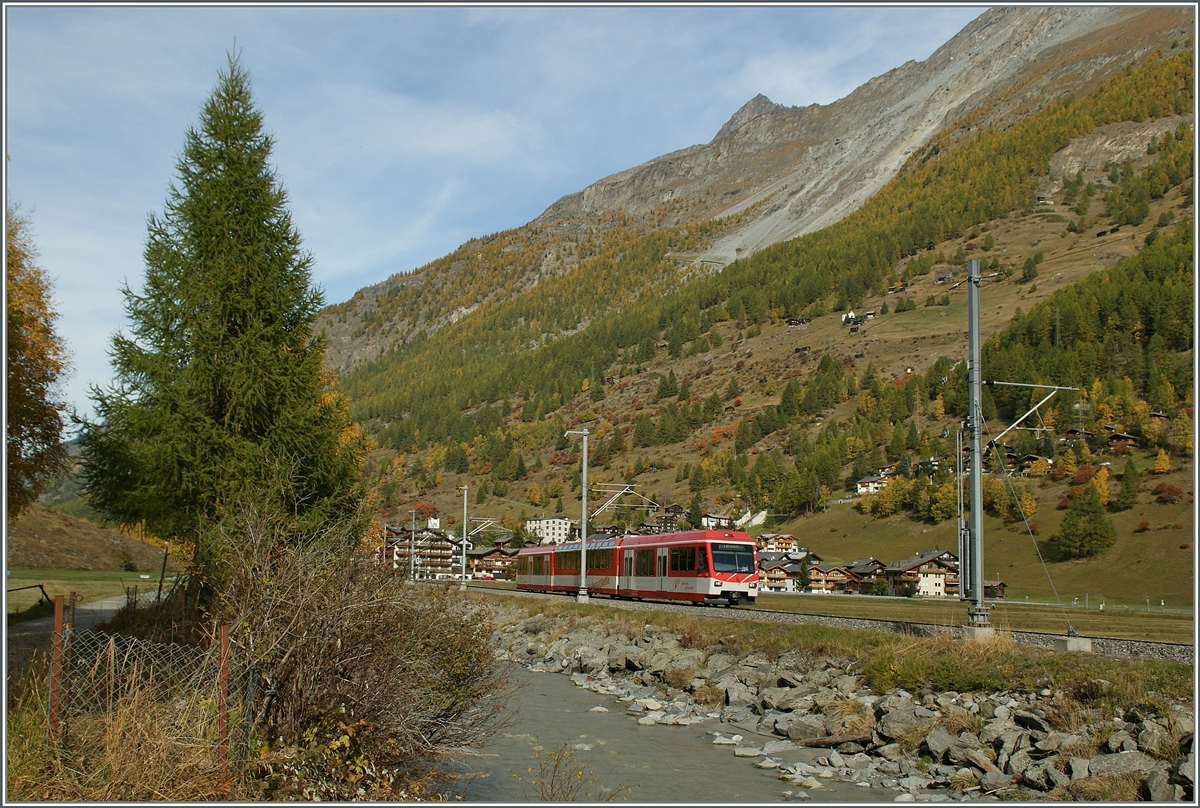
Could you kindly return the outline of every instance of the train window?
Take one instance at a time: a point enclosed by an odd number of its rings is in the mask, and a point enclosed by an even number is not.
[[[651,576],[655,575],[655,557],[654,550],[650,549],[635,551],[635,570],[634,574],[638,576]]]
[[[587,552],[587,562],[589,571],[604,570],[609,570],[613,567],[614,549],[589,549]]]
[[[578,550],[562,552],[556,555],[557,563],[557,569],[561,571],[579,571],[579,566],[580,552]]]
[[[528,574],[528,556],[524,556],[517,559],[517,570],[518,574]]]
[[[708,573],[708,568],[707,545],[701,545],[697,548],[698,552],[698,571],[702,573]]]
[[[548,556],[544,555],[532,556],[532,575],[544,575],[548,574],[547,563]]]
[[[713,572],[719,572],[748,573],[754,571],[754,546],[749,544],[718,543],[712,545]]]
[[[695,571],[696,563],[696,558],[695,547],[674,547],[670,549],[670,570],[674,572],[680,572]]]

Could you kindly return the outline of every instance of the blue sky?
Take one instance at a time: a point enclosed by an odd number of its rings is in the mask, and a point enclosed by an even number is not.
[[[72,356],[73,371],[63,387],[67,402],[88,413],[87,386],[111,383],[107,352],[112,334],[126,326],[120,286],[140,287],[147,215],[161,211],[187,126],[191,126],[235,43],[276,144],[272,160],[288,192],[294,220],[315,260],[314,279],[330,303],[346,300],[359,288],[423,265],[474,237],[522,225],[565,194],[667,152],[708,141],[739,107],[759,92],[784,105],[827,104],[909,59],[922,60],[984,10],[980,7],[358,7],[64,7],[8,5],[5,9],[5,194],[31,217],[40,264],[54,280],[60,331]]]

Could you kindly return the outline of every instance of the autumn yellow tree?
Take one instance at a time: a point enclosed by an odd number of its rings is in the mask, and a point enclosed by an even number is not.
[[[1170,471],[1170,462],[1169,457],[1165,449],[1160,448],[1153,469],[1155,474],[1163,474]]]
[[[16,208],[9,205],[6,209],[6,363],[7,379],[6,402],[6,500],[9,519],[13,519],[31,505],[43,489],[66,465],[67,453],[62,441],[64,403],[58,400],[59,384],[68,367],[66,351],[54,327],[56,318],[48,275],[35,263],[36,250],[29,232],[31,222]]]

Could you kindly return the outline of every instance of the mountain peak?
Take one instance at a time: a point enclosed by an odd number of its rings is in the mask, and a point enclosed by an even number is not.
[[[731,134],[749,121],[762,115],[785,109],[782,105],[772,102],[765,94],[759,93],[735,112],[733,116],[723,125],[714,138],[714,141]]]

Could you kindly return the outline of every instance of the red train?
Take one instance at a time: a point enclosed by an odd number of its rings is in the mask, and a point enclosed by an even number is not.
[[[753,539],[743,531],[699,530],[648,536],[638,535],[588,538],[586,586],[589,593],[621,598],[662,598],[690,601],[696,603],[736,605],[744,600],[752,605],[758,593],[757,556]],[[580,542],[557,545],[541,545],[522,548],[517,555],[516,571],[517,588],[523,590],[574,593],[580,589]]]

